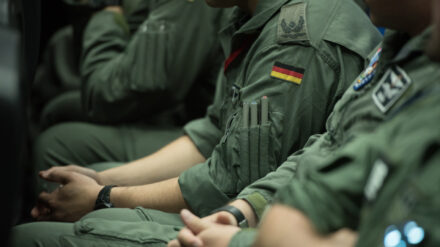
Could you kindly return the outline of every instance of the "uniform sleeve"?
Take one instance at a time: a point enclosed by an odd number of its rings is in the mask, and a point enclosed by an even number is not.
[[[200,1],[152,1],[148,17],[133,35],[129,34],[127,24],[123,16],[106,11],[101,11],[93,16],[87,26],[84,35],[81,73],[83,78],[82,95],[83,107],[90,119],[101,122],[118,122],[130,120],[136,120],[170,107],[182,102],[195,81],[202,71],[209,67],[217,66],[222,58],[212,59],[212,53],[219,50],[216,40],[218,11],[209,9]]]
[[[251,247],[255,241],[255,239],[257,235],[258,232],[257,229],[251,228],[246,228],[236,233],[231,240],[228,246],[229,247]]]
[[[365,142],[361,139],[351,143],[339,151],[332,155],[328,155],[327,160],[313,165],[306,165],[302,164],[297,167],[297,171],[294,178],[286,185],[278,190],[275,196],[275,202],[287,205],[295,208],[303,212],[314,224],[318,231],[322,233],[328,233],[344,227],[356,229],[359,218],[360,210],[363,200],[363,191],[369,172],[372,154],[372,150],[368,146],[372,147],[375,145]]]
[[[179,182],[183,197],[194,212],[203,215],[235,198],[245,187],[274,170],[294,152],[304,146],[310,135],[324,131],[326,118],[337,98],[339,89],[343,85],[349,85],[360,70],[359,63],[363,63],[363,59],[358,57],[355,70],[350,81],[346,81],[346,77],[340,75],[336,60],[332,64],[328,63],[330,57],[325,58],[313,48],[301,46],[282,46],[276,45],[263,49],[253,57],[249,63],[245,80],[241,86],[241,100],[245,102],[258,101],[263,96],[269,96],[269,124],[256,127],[242,128],[241,109],[231,114],[228,118],[223,136],[213,149],[210,159],[204,164],[187,170],[180,175]],[[302,68],[304,73],[301,83],[297,83],[272,76],[273,65],[277,64],[283,64],[285,68]],[[281,174],[281,181],[292,175],[292,171]],[[278,173],[273,175],[278,178]],[[351,61],[356,61],[354,57]]]

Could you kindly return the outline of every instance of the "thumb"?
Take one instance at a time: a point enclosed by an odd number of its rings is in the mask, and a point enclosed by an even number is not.
[[[210,226],[211,225],[207,222],[203,221],[198,217],[191,213],[189,210],[183,209],[180,214],[182,219],[184,223],[187,227],[190,230],[195,234],[197,235],[199,233]]]
[[[222,224],[225,225],[230,225],[237,226],[238,224],[238,223],[233,215],[227,212],[219,212],[217,216],[216,223]]]
[[[72,172],[59,169],[52,169],[42,174],[42,178],[46,179],[45,180],[58,183],[63,184],[63,185],[68,183],[73,179]]]

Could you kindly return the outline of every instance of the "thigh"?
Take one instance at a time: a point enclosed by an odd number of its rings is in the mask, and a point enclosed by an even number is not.
[[[44,246],[60,246],[59,240],[60,236],[74,236],[74,223],[44,222],[36,222],[16,226],[11,230],[10,245],[12,247]]]
[[[53,166],[75,164],[83,166],[87,166],[95,163],[108,162],[128,162],[148,155],[156,151],[182,134],[181,129],[164,129],[140,125],[130,125],[116,126],[98,125],[86,123],[64,123],[53,127],[44,132],[38,139],[34,146],[34,162],[36,171],[45,170]]]
[[[117,246],[147,246],[151,247],[166,246],[168,242],[176,237],[183,224],[179,219],[178,215],[166,213],[155,210],[150,210],[141,208],[129,209],[112,208],[95,211],[85,216],[79,221],[75,223],[75,229],[76,231],[74,236],[70,235],[61,236],[60,240],[64,246]]]

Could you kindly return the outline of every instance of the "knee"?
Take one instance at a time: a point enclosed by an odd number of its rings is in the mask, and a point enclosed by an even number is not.
[[[72,130],[76,129],[75,123],[66,123],[64,124],[60,124],[48,129],[39,136],[34,144],[33,156],[35,167],[37,171],[45,170],[53,166],[60,165],[66,165],[63,157],[67,157],[69,152],[68,147],[73,145],[80,140],[74,135],[72,135]]]

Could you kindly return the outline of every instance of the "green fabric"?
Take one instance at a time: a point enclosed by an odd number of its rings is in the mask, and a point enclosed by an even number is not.
[[[312,145],[304,150],[302,154],[292,158],[298,162],[295,178],[290,180],[286,189],[280,189],[281,202],[289,204],[303,211],[314,223],[321,232],[329,232],[344,227],[356,228],[359,220],[360,206],[363,200],[363,192],[370,165],[379,157],[381,149],[386,160],[390,159],[403,172],[415,165],[423,164],[423,160],[415,160],[426,154],[427,145],[438,137],[439,131],[438,125],[439,113],[438,94],[434,102],[428,101],[416,104],[405,114],[398,112],[398,116],[376,129],[386,118],[396,115],[392,110],[386,115],[379,112],[371,97],[371,93],[381,76],[381,72],[396,64],[403,68],[412,80],[412,84],[395,105],[392,109],[396,110],[419,93],[432,90],[439,85],[440,77],[439,66],[431,61],[421,52],[430,33],[429,31],[411,40],[395,55],[399,49],[395,47],[399,34],[391,34],[385,43],[381,60],[379,64],[379,74],[370,87],[356,93],[348,91],[346,95],[356,99],[350,103],[342,99],[335,108],[335,112],[329,120],[330,131],[324,135]],[[343,133],[331,127],[336,125],[347,128]],[[360,137],[362,133],[373,132],[377,131],[368,138]],[[353,111],[348,112],[339,108],[342,104]],[[357,109],[355,114],[350,104],[354,107],[362,105],[362,109]],[[346,117],[337,120],[341,113]],[[330,145],[331,139],[338,146]],[[407,161],[412,166],[404,166]],[[353,123],[353,119],[358,119],[357,123]],[[337,143],[338,139],[346,141]],[[421,140],[427,141],[426,146]]]
[[[72,21],[72,25],[67,26],[57,31],[50,40],[44,51],[42,62],[39,64],[34,82],[32,86],[32,102],[34,122],[43,121],[41,128],[43,129],[58,122],[53,120],[65,120],[57,116],[58,114],[79,120],[83,118],[76,118],[77,113],[72,116],[67,113],[65,101],[59,99],[54,101],[54,98],[60,96],[62,93],[79,90],[81,86],[81,78],[79,68],[81,49],[81,38],[84,28],[82,22],[86,21],[89,10],[80,11],[79,9],[75,9],[73,14],[75,17]],[[148,9],[143,0],[130,0],[123,3],[124,14],[130,29],[130,33],[134,33],[148,15]],[[54,115],[56,119],[52,118],[47,119],[47,114]],[[80,106],[80,99],[74,104]],[[44,112],[40,118],[40,111]]]
[[[310,135],[323,131],[325,120],[336,102],[365,65],[367,56],[378,43],[380,36],[375,28],[353,1],[340,0],[336,1],[314,0],[302,1],[276,0],[262,0],[258,2],[255,14],[251,17],[236,9],[228,26],[220,33],[224,54],[230,54],[255,37],[251,46],[236,58],[225,72],[220,72],[214,102],[208,109],[207,117],[191,122],[185,126],[185,132],[193,141],[204,156],[209,158],[205,163],[189,169],[179,177],[179,182],[184,198],[193,211],[200,215],[204,215],[235,197],[245,186],[272,171],[292,153],[303,146]],[[252,127],[243,127],[242,118],[242,102],[260,101],[262,96],[269,96],[269,124]],[[305,70],[303,79],[300,85],[270,76],[272,69],[276,62]],[[302,26],[303,31],[307,33],[307,40],[297,40],[295,35],[280,34],[286,20],[292,22],[292,18],[307,20],[307,25]],[[305,12],[292,17],[289,13],[299,10],[306,5]],[[233,86],[237,88],[234,96]]]
[[[436,87],[438,91],[436,95],[427,97],[418,101],[378,128],[375,133],[361,136],[341,150],[324,165],[320,165],[318,169],[305,169],[301,179],[295,180],[285,188],[279,190],[277,197],[278,201],[303,210],[307,215],[320,230],[327,231],[342,227],[351,227],[360,231],[360,236],[357,246],[381,246],[386,228],[391,225],[402,227],[407,221],[416,221],[426,232],[429,236],[428,241],[424,246],[437,246],[440,240],[437,234],[440,230],[439,225],[440,221],[434,216],[439,214],[440,201],[437,196],[440,191],[438,175],[440,169],[438,165],[440,161],[440,131],[438,124],[440,113],[440,87]],[[378,162],[384,162],[388,167],[383,180],[377,179],[382,177],[373,171]],[[371,197],[371,181],[375,181],[375,197]]]
[[[258,233],[256,229],[252,228],[246,228],[248,229],[244,229],[236,233],[231,240],[228,246],[231,247],[235,247],[252,246],[253,242],[254,243],[257,233]]]
[[[129,162],[146,156],[153,153],[182,135],[182,130],[178,128],[160,127],[141,124],[119,125],[114,126],[98,125],[77,122],[79,123],[65,123],[57,125],[47,130],[38,138],[34,145],[33,154],[33,165],[35,172],[48,169],[55,166],[74,164],[84,166],[89,166],[92,164],[104,162]],[[38,193],[45,188],[43,180],[39,179],[37,181],[36,192]]]
[[[335,150],[349,143],[359,134],[372,131],[395,109],[413,95],[440,79],[440,71],[437,65],[433,63],[423,54],[425,41],[429,36],[429,30],[411,40],[404,34],[392,32],[387,34],[383,44],[383,48],[375,77],[370,83],[357,92],[351,86],[336,105],[326,124],[327,132],[322,135],[312,137],[304,148],[290,156],[284,164],[275,172],[269,174],[250,186],[241,193],[237,198],[244,198],[256,192],[261,194],[269,203],[277,189],[290,182],[295,175],[298,166],[306,167],[325,163],[333,154]],[[413,82],[405,92],[388,112],[382,113],[372,100],[372,93],[387,70],[396,64],[405,71]],[[314,204],[312,200],[308,202],[312,205],[319,206]],[[296,176],[301,178],[301,173]]]
[[[141,120],[153,122],[156,113],[166,110],[170,111],[167,121],[172,122],[184,123],[196,115],[204,112],[207,104],[211,102],[213,83],[217,70],[223,60],[220,51],[217,34],[225,11],[208,7],[203,0],[188,1],[176,0],[169,1],[161,0],[143,1],[149,11],[147,17],[139,27],[136,33],[130,36],[121,15],[106,11],[97,12],[90,20],[84,32],[81,72],[83,80],[82,89],[82,98],[83,108],[90,120],[107,123],[114,123],[135,120]]]
[[[11,240],[10,246],[24,247],[31,246],[61,246],[65,247],[82,246],[148,246],[152,247],[161,246],[166,246],[167,242],[175,238],[183,225],[180,219],[179,215],[164,213],[159,211],[140,208],[132,209],[125,209],[113,208],[95,211],[88,214],[79,221],[74,223],[40,222],[24,224],[17,226],[12,229]]]

